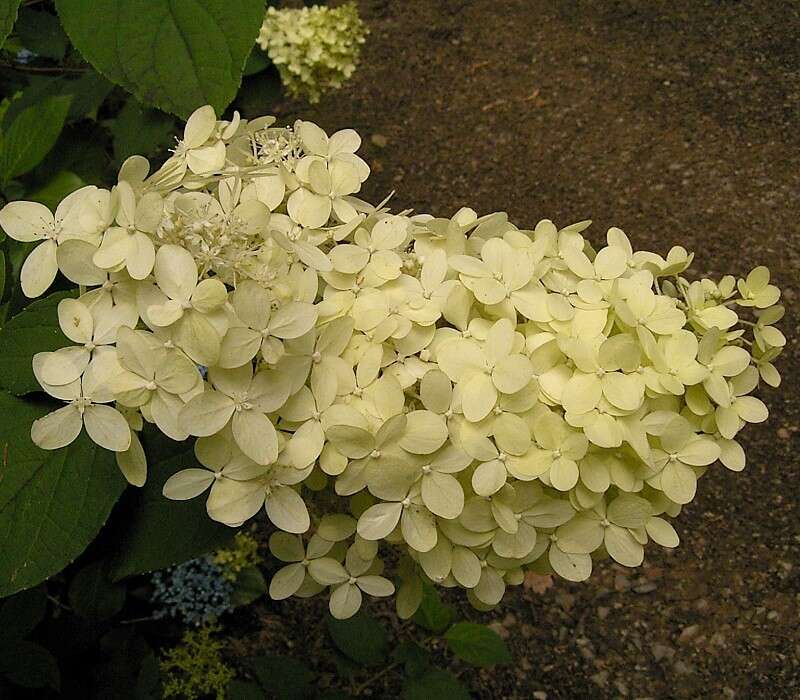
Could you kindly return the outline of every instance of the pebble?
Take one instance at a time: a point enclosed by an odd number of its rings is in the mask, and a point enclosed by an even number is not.
[[[532,697],[536,699],[537,700],[547,700],[548,696],[547,692],[543,691],[534,691],[532,695]]]
[[[387,137],[378,133],[376,133],[371,136],[371,141],[376,147],[381,148],[385,148],[388,143]]]
[[[653,655],[656,661],[660,661],[665,659],[669,661],[675,656],[675,649],[668,645],[660,643],[653,643],[651,647]]]
[[[590,677],[593,682],[597,685],[601,687],[605,687],[608,683],[609,671],[601,671],[594,674]]]
[[[687,675],[691,673],[693,669],[687,664],[682,661],[677,661],[674,665],[674,670],[676,674],[681,675]]]
[[[696,637],[700,630],[700,625],[689,625],[682,630],[679,636],[679,642],[685,643],[691,640]]]
[[[651,581],[647,583],[641,584],[633,587],[633,591],[640,594],[644,594],[652,592],[657,589],[657,585]]]
[[[494,631],[499,636],[504,639],[508,638],[510,634],[509,630],[501,622],[497,621],[489,624],[488,627]]]
[[[786,427],[782,427],[777,430],[777,434],[779,438],[783,440],[787,440],[790,439],[791,435],[790,431],[785,428]]]

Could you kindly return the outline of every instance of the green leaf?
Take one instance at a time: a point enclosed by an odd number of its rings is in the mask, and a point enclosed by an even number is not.
[[[113,137],[115,159],[119,162],[132,155],[150,156],[170,143],[175,126],[174,118],[158,110],[143,107],[133,98],[130,98],[110,126]]]
[[[49,687],[59,691],[60,685],[60,673],[56,659],[47,649],[40,645],[27,641],[21,641],[15,646],[13,655],[8,654],[5,660],[0,662],[0,671],[4,671],[6,676],[12,683],[27,688],[40,688]]]
[[[267,592],[268,586],[260,570],[254,566],[250,566],[240,571],[238,574],[234,584],[234,588],[231,598],[231,602],[234,607],[241,607],[250,604]]]
[[[395,650],[393,655],[395,662],[403,664],[406,676],[417,678],[423,675],[430,668],[430,653],[424,648],[414,641],[406,640],[401,643]]]
[[[444,636],[450,648],[456,656],[473,665],[480,666],[485,666],[510,663],[512,659],[505,643],[499,635],[485,625],[466,622],[461,622],[452,626]]]
[[[36,169],[34,175],[44,182],[54,172],[65,170],[73,172],[87,183],[97,183],[116,182],[117,170],[111,171],[111,162],[108,156],[110,137],[108,130],[97,123],[85,121],[67,126],[58,142],[48,155]]]
[[[148,651],[144,656],[133,693],[134,700],[154,700],[162,697],[160,677],[160,669],[158,659],[152,651]]]
[[[18,10],[21,0],[0,0],[0,48],[4,44],[6,39],[11,31],[16,19]]]
[[[256,40],[264,15],[264,0],[120,0],[57,0],[56,5],[63,24],[71,40],[87,61],[110,80],[132,92],[140,101],[185,118],[196,108],[208,103],[220,112],[231,102],[239,86],[245,62]]]
[[[305,697],[310,690],[313,679],[313,674],[303,663],[291,657],[275,655],[252,658],[249,663],[262,689],[267,692],[269,697],[279,700],[299,700]]]
[[[7,649],[29,634],[44,619],[47,603],[46,591],[42,585],[18,593],[11,597],[4,600],[0,606],[0,649]]]
[[[402,696],[403,700],[470,700],[471,696],[467,689],[449,672],[438,669],[431,669],[419,678],[410,678],[405,681]]]
[[[66,96],[55,96],[30,106],[17,115],[6,131],[0,158],[0,181],[5,182],[27,172],[35,167],[54,146],[63,127],[72,97]]]
[[[78,175],[70,171],[62,170],[55,174],[46,184],[34,191],[27,194],[26,199],[43,204],[53,211],[57,208],[58,204],[68,195],[86,184]]]
[[[78,77],[66,75],[56,77],[50,76],[32,75],[22,94],[11,102],[3,118],[3,124],[6,129],[16,116],[27,108],[54,96],[71,96],[72,98],[66,120],[68,122],[85,118],[95,118],[99,106],[113,88],[112,84],[93,70],[88,69]]]
[[[70,446],[54,451],[41,450],[31,442],[29,430],[33,421],[48,412],[51,408],[15,398],[0,391],[0,415],[5,417],[0,423],[0,595],[5,596],[35,585],[59,571],[76,558],[96,536],[125,487],[125,482],[116,466],[113,454],[98,447],[83,433]]]
[[[165,568],[183,562],[219,548],[231,542],[236,530],[211,520],[206,512],[204,496],[185,501],[172,501],[163,496],[162,488],[169,476],[184,468],[197,466],[193,451],[184,445],[181,453],[148,466],[148,476],[146,484],[134,494],[127,513],[119,519],[124,529],[119,535],[119,547],[112,560],[111,577],[114,582],[128,576]],[[146,454],[154,454],[149,444],[144,442]]]
[[[52,351],[71,344],[69,339],[62,333],[58,323],[57,312],[58,303],[66,297],[74,296],[74,292],[58,292],[30,304],[18,314],[9,320],[0,332],[0,387],[18,396],[41,390],[32,370],[32,356],[41,351]]]
[[[254,75],[264,70],[270,66],[271,62],[264,51],[261,50],[260,47],[256,46],[251,51],[246,62],[243,74],[245,76],[249,76]]]
[[[5,255],[4,251],[0,250],[0,301],[3,298],[5,289],[6,279],[6,262]],[[0,320],[0,325],[2,322]]]
[[[430,631],[439,634],[448,628],[451,624],[454,618],[454,612],[452,608],[443,604],[438,591],[432,585],[425,585],[423,596],[420,606],[412,618],[418,624]]]
[[[254,683],[238,680],[233,680],[227,685],[225,696],[227,700],[264,700],[264,692],[260,686]]]
[[[79,571],[71,581],[68,593],[70,603],[77,614],[90,621],[101,621],[111,618],[121,610],[125,602],[126,596],[126,587],[121,584],[111,582],[108,577],[106,561],[97,561],[89,564]]]
[[[327,626],[332,639],[337,648],[352,660],[363,665],[370,666],[380,665],[385,662],[388,649],[388,641],[387,634],[383,626],[374,618],[362,611],[360,611],[349,619],[339,620],[327,615]]]
[[[69,42],[56,16],[45,11],[39,11],[24,7],[20,11],[15,27],[15,33],[25,48],[42,57],[53,59],[59,61],[64,58]]]

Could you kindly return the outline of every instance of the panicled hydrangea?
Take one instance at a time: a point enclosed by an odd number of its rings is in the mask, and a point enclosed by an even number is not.
[[[47,449],[65,446],[84,429],[96,443],[117,453],[121,470],[133,484],[145,482],[147,461],[137,435],[146,421],[177,441],[194,435],[195,460],[165,482],[168,499],[205,498],[210,518],[237,527],[263,510],[276,529],[270,549],[285,564],[269,585],[274,599],[328,592],[333,615],[350,617],[366,596],[392,596],[399,576],[398,611],[409,617],[420,603],[424,581],[463,589],[477,608],[494,606],[531,566],[578,582],[589,577],[595,559],[607,554],[624,566],[641,565],[648,541],[674,548],[679,539],[670,522],[695,495],[698,479],[719,463],[736,472],[746,466],[738,431],[767,418],[767,408],[753,393],[761,383],[779,385],[774,360],[787,340],[774,325],[784,313],[766,267],[757,267],[745,279],[691,280],[683,275],[693,256],[676,246],[666,256],[635,250],[621,229],[611,228],[597,251],[583,235],[590,222],[559,228],[548,219],[521,230],[500,213],[480,216],[464,208],[448,219],[372,206],[356,197],[370,169],[356,154],[361,139],[350,129],[329,136],[309,121],[278,128],[271,117],[220,122],[208,106],[193,113],[173,155],[154,174],[141,156],[126,160],[111,192],[88,186],[70,195],[53,214],[35,203],[11,202],[0,213],[0,225],[15,240],[39,241],[23,267],[23,289],[30,297],[45,292],[58,271],[86,291],[59,305],[59,323],[74,346],[34,356],[34,370],[44,390],[66,405],[33,424],[33,441]],[[380,554],[390,546],[399,552],[398,570],[386,575]]]
[[[305,97],[312,103],[318,102],[323,93],[332,89],[338,89],[353,73],[357,65],[361,49],[368,31],[360,18],[355,3],[349,2],[334,8],[320,5],[298,9],[284,9],[268,8],[257,42],[277,67],[282,81],[291,95]]]

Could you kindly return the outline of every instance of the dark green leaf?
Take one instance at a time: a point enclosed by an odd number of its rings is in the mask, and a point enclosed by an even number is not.
[[[362,610],[352,617],[345,620],[338,620],[331,616],[327,616],[327,626],[335,645],[348,657],[358,663],[369,666],[378,665],[385,662],[388,648],[388,641],[386,631],[380,623]]]
[[[110,582],[107,573],[107,567],[104,561],[97,561],[89,564],[79,571],[72,580],[69,589],[69,600],[75,612],[82,617],[91,621],[101,621],[111,618],[121,610],[124,604],[126,596],[126,589],[124,585]]]
[[[396,662],[404,664],[405,675],[412,677],[420,677],[430,666],[430,653],[420,645],[413,641],[403,641],[395,650],[393,655]]]
[[[424,591],[423,598],[419,608],[412,618],[416,623],[434,633],[439,634],[449,627],[453,620],[454,616],[453,610],[442,602],[438,591],[432,585],[426,585]]]
[[[99,185],[115,183],[117,173],[110,170],[111,161],[108,156],[108,147],[111,140],[109,131],[95,122],[83,121],[66,127],[56,145],[32,174],[40,181],[46,182],[53,173],[65,170],[73,172],[86,182]]]
[[[144,657],[133,694],[134,700],[156,700],[162,697],[160,685],[160,669],[158,661],[154,653],[150,650]]]
[[[312,672],[302,663],[292,657],[277,656],[262,656],[251,659],[249,663],[257,679],[264,691],[268,692],[270,697],[274,697],[278,700],[301,700],[309,692],[313,678]]]
[[[31,75],[29,84],[19,96],[11,102],[2,120],[3,126],[7,128],[17,115],[29,107],[51,97],[60,95],[72,97],[67,117],[68,122],[88,117],[94,118],[101,103],[113,88],[112,84],[93,70],[89,69],[78,77],[67,75],[57,77],[38,75]]]
[[[341,679],[349,681],[364,670],[363,665],[357,663],[336,649],[334,649],[332,655],[336,670],[336,675]]]
[[[73,444],[59,450],[47,451],[39,449],[29,440],[32,421],[50,411],[53,406],[39,406],[0,391],[0,415],[7,417],[0,424],[0,598],[30,587],[61,570],[81,553],[97,534],[125,487],[125,482],[117,468],[113,454],[96,446],[83,432]]]
[[[449,672],[438,669],[431,669],[418,678],[408,678],[404,685],[402,696],[403,700],[470,700],[471,696],[467,689]]]
[[[254,75],[264,70],[271,65],[271,63],[264,51],[263,51],[257,46],[252,49],[246,63],[243,75],[248,76]]]
[[[478,666],[487,666],[497,664],[506,664],[511,662],[511,656],[503,639],[495,632],[485,625],[466,622],[461,622],[452,626],[444,636],[450,648],[456,656],[469,663]]]
[[[194,108],[209,103],[220,113],[234,97],[239,86],[245,62],[256,40],[264,15],[264,0],[183,0],[179,2],[159,0],[92,0],[57,0],[58,13],[72,42],[88,61],[107,78],[131,91],[140,101],[186,118]]]
[[[32,370],[32,356],[41,351],[52,351],[71,344],[69,339],[62,333],[58,323],[57,308],[59,302],[69,296],[74,296],[73,292],[58,292],[30,304],[18,314],[9,320],[0,332],[0,387],[18,396],[41,390]]]
[[[148,465],[147,483],[133,495],[130,511],[123,520],[125,529],[120,534],[120,546],[112,561],[111,572],[112,580],[119,580],[125,577],[164,568],[196,557],[219,548],[229,543],[236,531],[209,518],[205,508],[206,495],[185,501],[172,501],[163,496],[162,491],[165,481],[180,469],[197,466],[193,451],[184,445],[181,453],[176,456]],[[145,442],[146,454],[153,455],[150,445]]]
[[[264,700],[264,690],[258,685],[254,683],[238,680],[233,680],[228,685],[226,691],[226,700]]]
[[[46,592],[43,586],[26,590],[4,600],[0,606],[0,648],[8,648],[9,643],[16,644],[16,642],[28,635],[44,618],[47,602]]]
[[[64,170],[57,173],[43,186],[26,195],[26,199],[44,204],[45,206],[54,211],[58,205],[65,197],[86,184],[79,176],[72,172]]]
[[[254,566],[250,566],[239,572],[235,581],[231,601],[234,607],[241,607],[251,603],[266,593],[268,588],[267,584],[262,574],[258,568]]]
[[[4,44],[6,39],[10,33],[16,19],[18,10],[21,0],[0,0],[0,48]]]
[[[149,156],[157,152],[170,143],[175,127],[175,122],[174,118],[158,110],[144,107],[131,97],[127,102],[110,126],[113,137],[115,159],[119,162],[132,155],[138,155]]]
[[[46,99],[27,108],[15,118],[6,131],[0,156],[0,180],[5,182],[34,168],[45,156],[55,144],[62,129],[66,118],[71,100],[70,96],[57,96]]]
[[[0,250],[0,300],[3,298],[5,289],[6,277],[6,262],[5,255],[4,251]]]
[[[274,109],[275,103],[281,100],[283,88],[278,71],[274,66],[268,66],[266,69],[244,78],[242,85],[237,94],[234,106],[244,114],[270,114]]]
[[[49,12],[23,7],[20,11],[15,27],[15,33],[26,49],[40,56],[58,61],[63,59],[69,43],[57,17]]]
[[[40,645],[27,641],[20,641],[14,649],[14,654],[0,663],[0,670],[4,670],[7,678],[17,685],[27,688],[41,688],[48,687],[58,690],[60,686],[60,673],[56,659],[49,651]]]

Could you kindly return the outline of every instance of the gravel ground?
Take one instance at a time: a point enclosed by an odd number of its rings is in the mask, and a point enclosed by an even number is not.
[[[303,115],[331,130],[352,125],[365,136],[364,154],[374,169],[364,194],[373,201],[396,189],[394,205],[448,216],[464,204],[482,213],[503,209],[521,226],[549,217],[561,225],[587,218],[595,220],[588,237],[600,244],[609,225],[622,226],[635,246],[664,253],[677,243],[697,252],[693,270],[700,275],[744,274],[758,263],[769,265],[789,311],[781,326],[791,341],[779,364],[785,379],[780,389],[765,394],[771,420],[742,434],[750,463],[741,475],[717,466],[702,480],[699,495],[676,523],[683,542],[674,554],[649,549],[645,566],[636,572],[605,563],[585,585],[556,584],[542,593],[519,589],[491,614],[468,613],[473,619],[491,623],[505,636],[516,658],[513,666],[481,672],[454,666],[479,699],[634,698],[792,699],[800,697],[800,497],[797,298],[800,293],[800,242],[796,226],[800,196],[800,4],[793,2],[579,0],[361,0],[362,13],[371,30],[361,67],[348,87],[311,109],[298,103],[259,104],[258,95],[249,98],[253,110],[274,111],[284,120]],[[298,624],[309,629],[321,615],[318,602],[260,606],[249,640],[281,652],[317,644],[322,630],[292,642]],[[389,674],[362,695],[398,697],[397,679]]]

